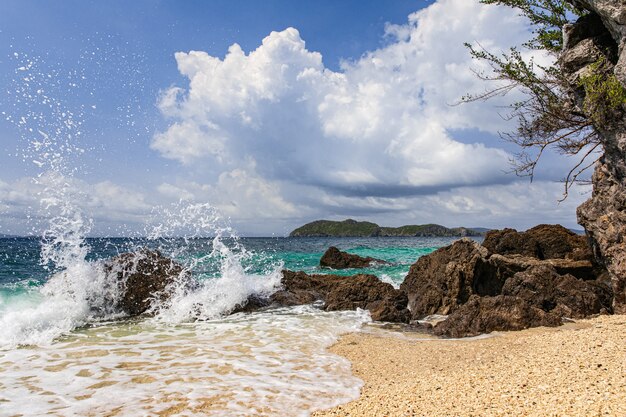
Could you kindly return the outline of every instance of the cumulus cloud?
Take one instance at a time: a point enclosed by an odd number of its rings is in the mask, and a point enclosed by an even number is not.
[[[575,206],[588,197],[583,187],[559,205],[563,184],[546,181],[526,182],[507,174],[509,155],[494,133],[512,128],[498,113],[515,97],[501,97],[491,101],[454,106],[463,94],[483,91],[485,87],[472,70],[484,69],[470,57],[462,43],[471,42],[496,52],[526,41],[530,35],[528,23],[509,8],[483,5],[474,0],[440,0],[410,16],[404,25],[387,25],[383,46],[356,59],[344,61],[337,72],[325,67],[321,53],[309,50],[295,27],[269,34],[255,50],[247,52],[235,43],[222,58],[200,51],[175,53],[180,73],[189,80],[188,86],[169,88],[162,93],[157,104],[169,127],[153,136],[149,146],[159,154],[180,164],[176,176],[154,173],[149,183],[130,189],[105,180],[95,183],[74,180],[73,186],[85,194],[79,203],[98,226],[132,224],[140,232],[156,206],[210,202],[244,234],[285,234],[304,221],[320,218],[342,219],[348,217],[371,220],[387,225],[437,222],[448,226],[529,227],[539,222],[558,222],[575,227]],[[28,179],[0,183],[0,233],[14,231],[28,219],[15,220],[39,205],[40,191]],[[108,234],[102,226],[95,233]]]
[[[493,108],[505,102],[454,106],[462,94],[485,88],[470,69],[477,66],[463,46],[464,41],[476,42],[486,47],[503,49],[528,39],[527,23],[508,8],[486,6],[464,0],[442,0],[409,16],[408,24],[387,26],[387,45],[344,64],[339,72],[324,67],[321,53],[309,50],[295,28],[270,33],[256,50],[246,53],[236,44],[231,46],[223,59],[198,51],[175,54],[179,72],[190,80],[188,88],[174,87],[164,92],[159,102],[160,111],[172,122],[168,129],[154,136],[151,146],[165,157],[189,165],[211,161],[216,175],[235,170],[252,157],[256,162],[256,172],[264,179],[319,187],[329,192],[365,196],[398,196],[429,193],[461,186],[507,183],[512,178],[505,176],[509,155],[497,146],[480,143],[463,143],[451,133],[460,129],[477,129],[489,135],[504,127],[504,122]]]

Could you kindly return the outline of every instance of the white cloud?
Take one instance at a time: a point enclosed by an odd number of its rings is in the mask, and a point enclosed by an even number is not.
[[[0,233],[40,233],[47,225],[47,219],[57,214],[55,207],[60,207],[59,202],[67,201],[69,205],[79,208],[84,214],[84,220],[93,220],[96,226],[95,233],[105,233],[119,226],[126,232],[128,227],[138,231],[137,225],[142,225],[154,205],[147,202],[144,194],[136,190],[126,188],[108,181],[91,184],[84,181],[55,175],[44,174],[36,178],[23,178],[10,182],[0,181]],[[54,191],[47,191],[47,185],[54,186]],[[49,202],[54,205],[46,207]]]
[[[175,55],[179,70],[189,81],[187,88],[173,87],[161,93],[158,106],[170,126],[152,137],[151,147],[162,156],[182,163],[176,176],[154,173],[148,184],[130,188],[106,180],[92,184],[76,180],[71,184],[83,195],[78,203],[95,222],[95,233],[106,233],[107,225],[133,224],[132,229],[140,232],[155,207],[179,203],[211,203],[244,234],[284,234],[308,219],[349,217],[372,220],[384,225],[437,222],[449,226],[528,227],[540,222],[560,222],[571,227],[575,225],[575,207],[588,197],[574,191],[564,204],[557,204],[563,185],[543,180],[531,184],[504,173],[509,170],[508,155],[493,133],[512,128],[497,112],[515,97],[454,106],[463,94],[483,91],[486,85],[472,73],[482,65],[472,60],[463,44],[469,41],[496,52],[528,40],[528,24],[511,9],[466,0],[441,0],[409,16],[407,24],[387,26],[384,46],[357,59],[343,62],[338,72],[324,67],[321,53],[309,51],[295,28],[270,33],[256,50],[246,53],[235,43],[222,60],[199,50]],[[0,233],[28,227],[28,206],[39,208],[40,190],[27,179],[0,183]]]
[[[163,93],[159,106],[163,114],[172,121],[170,128],[154,136],[152,147],[164,156],[188,165],[212,163],[218,172],[233,172],[252,157],[256,162],[258,175],[266,180],[316,186],[338,193],[393,196],[472,185],[493,184],[511,181],[502,173],[508,168],[508,154],[496,146],[455,140],[452,130],[473,129],[492,134],[506,124],[493,108],[505,101],[452,106],[465,93],[485,89],[470,69],[479,65],[471,59],[462,42],[471,41],[498,50],[528,39],[528,24],[508,8],[487,6],[465,0],[441,0],[431,6],[411,15],[407,24],[387,27],[388,45],[351,62],[344,62],[340,73],[325,68],[320,54],[308,49],[295,28],[270,33],[257,49],[247,54],[236,44],[230,47],[223,60],[198,51],[176,54],[179,71],[190,80],[188,90],[175,87]]]
[[[182,181],[176,184],[163,183],[158,186],[158,191],[165,197],[174,201],[178,200],[189,202],[209,202],[225,216],[240,221],[248,221],[252,219],[282,219],[300,216],[306,211],[306,207],[298,207],[282,197],[279,185],[264,179],[256,174],[254,161],[248,160],[246,166],[221,173],[215,184],[201,184],[194,181],[186,182]]]

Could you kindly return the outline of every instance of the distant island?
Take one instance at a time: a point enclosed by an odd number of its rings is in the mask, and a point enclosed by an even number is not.
[[[397,227],[382,227],[374,223],[365,221],[359,222],[352,219],[341,221],[319,220],[306,224],[292,231],[289,235],[291,237],[447,237],[482,236],[489,229],[460,227],[450,228],[435,224],[413,225],[408,225]]]

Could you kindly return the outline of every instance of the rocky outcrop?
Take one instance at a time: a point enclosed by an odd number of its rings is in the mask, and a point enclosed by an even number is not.
[[[428,255],[422,256],[411,267],[408,274],[399,288],[407,294],[412,317],[415,320],[433,314],[449,314],[460,305],[466,302],[473,293],[473,286],[475,273],[488,255],[488,250],[471,239],[462,239],[449,246],[441,248]]]
[[[555,259],[560,258],[578,260],[592,260],[593,256],[586,237],[577,234],[559,225],[547,225],[543,224],[534,227],[524,232],[519,232],[513,229],[494,230],[487,232],[482,245],[492,252],[503,255],[522,255],[542,259]]]
[[[546,312],[519,298],[501,295],[493,297],[481,297],[474,295],[462,307],[458,309],[444,321],[434,327],[434,334],[454,338],[474,336],[495,331],[502,331],[521,330],[531,327],[545,326],[554,327],[562,324],[562,320],[557,314]]]
[[[582,318],[597,314],[605,314],[611,312],[612,293],[609,286],[599,281],[583,281],[569,274],[559,274],[554,267],[546,264],[529,267],[526,271],[519,272],[507,280],[502,290],[502,295],[515,297],[527,303],[544,311],[556,314],[560,317],[575,318]]]
[[[275,306],[290,306],[308,304],[323,300],[325,311],[365,309],[369,310],[373,320],[379,321],[402,322],[408,322],[409,314],[406,295],[389,284],[381,281],[375,276],[366,274],[359,274],[351,276],[323,275],[314,274],[310,275],[303,272],[296,272],[285,270],[283,274],[282,285],[283,289],[273,294],[269,300],[269,304]]]
[[[116,305],[116,309],[132,316],[139,315],[149,311],[154,302],[164,302],[170,297],[175,286],[182,285],[192,287],[193,283],[190,276],[180,264],[164,256],[159,252],[146,249],[140,251],[122,254],[108,260],[104,264],[105,273],[113,277],[111,281],[116,282],[120,295],[110,302]]]
[[[340,269],[355,268],[362,268],[369,267],[376,264],[389,264],[386,261],[370,257],[361,257],[361,256],[344,252],[333,246],[331,246],[323,255],[320,261],[320,266],[324,268]]]
[[[595,109],[584,106],[587,93],[580,86],[580,76],[589,72],[598,56],[602,57],[608,73],[613,75],[622,86],[626,88],[626,2],[613,0],[570,0],[573,4],[582,9],[589,11],[589,15],[564,28],[565,40],[564,50],[560,58],[559,63],[570,81],[575,103],[582,112],[594,122],[594,127],[599,133],[599,137],[604,153],[596,164],[592,179],[593,189],[591,198],[577,209],[578,220],[592,240],[594,252],[599,262],[606,267],[611,277],[614,294],[614,309],[616,313],[626,313],[626,243],[623,238],[626,234],[626,115],[623,103],[611,109],[610,115],[599,120],[592,113]]]
[[[443,325],[439,334],[459,336],[496,330],[512,330],[550,323],[556,325],[552,317],[580,318],[595,314],[612,313],[612,290],[606,279],[606,271],[593,262],[593,257],[585,237],[577,235],[558,225],[541,225],[521,233],[511,229],[490,232],[482,245],[469,239],[463,239],[420,258],[411,268],[400,288],[407,293],[412,320],[418,320],[433,314],[450,314],[446,322],[455,323]],[[510,307],[512,312],[505,312]]]

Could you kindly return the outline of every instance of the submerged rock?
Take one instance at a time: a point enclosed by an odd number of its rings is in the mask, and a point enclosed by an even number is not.
[[[363,268],[372,266],[374,264],[389,264],[386,261],[370,257],[362,257],[358,255],[346,253],[331,245],[320,260],[320,266],[326,268],[340,269],[355,268]]]
[[[118,299],[112,301],[118,309],[131,316],[143,314],[151,308],[154,302],[164,302],[170,297],[175,287],[179,285],[192,286],[191,276],[180,264],[164,256],[160,252],[147,249],[143,249],[136,252],[126,253],[117,256],[109,260],[105,261],[104,268],[106,274],[113,274],[120,292]]]
[[[271,304],[279,306],[290,306],[306,304],[310,304],[320,300],[325,303],[323,308],[328,311],[366,309],[370,311],[373,321],[408,322],[409,318],[406,295],[389,284],[381,281],[374,275],[362,274],[346,276],[313,274],[309,275],[303,272],[296,272],[284,270],[282,282],[283,289],[273,294],[270,298]]]

